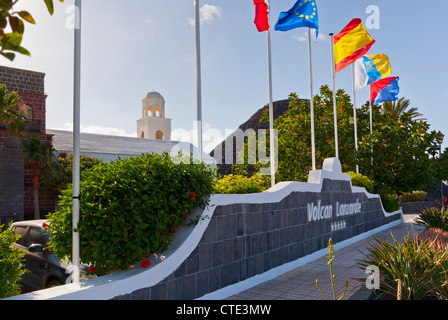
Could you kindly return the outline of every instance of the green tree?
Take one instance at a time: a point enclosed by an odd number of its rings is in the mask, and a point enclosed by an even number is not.
[[[20,11],[16,11],[14,6],[20,1],[18,0],[0,0],[0,54],[6,58],[12,61],[15,59],[15,53],[18,53],[30,56],[30,52],[28,50],[21,46],[25,29],[25,22],[35,24],[35,20],[29,12],[24,10]],[[54,5],[53,0],[43,0],[50,14],[52,15],[54,11]],[[7,27],[9,27],[11,32],[6,32]],[[59,0],[59,2],[63,2],[63,0]]]
[[[382,194],[392,194],[397,195],[416,190],[424,190],[430,186],[438,176],[440,164],[435,157],[438,153],[437,133],[429,130],[430,125],[425,121],[413,120],[410,113],[404,112],[397,120],[386,116],[380,122],[374,122],[374,131],[372,135],[366,136],[360,141],[358,157],[361,171],[375,181],[376,192]],[[373,160],[373,166],[371,166],[371,156]]]
[[[6,124],[8,129],[9,134],[16,136],[17,138],[21,138],[22,134],[26,129],[27,120],[22,116],[23,105],[19,96],[16,92],[9,93],[7,88],[5,84],[0,84],[0,123]]]
[[[22,266],[22,265],[26,251],[14,247],[13,244],[18,240],[20,236],[14,234],[14,233],[10,228],[6,228],[0,224],[0,299],[1,299],[20,294],[20,287],[17,282],[21,279],[21,276],[27,271]]]
[[[296,93],[291,93],[290,98],[290,108],[274,122],[274,128],[278,130],[278,170],[276,181],[306,181],[309,172],[312,168],[311,137],[311,122],[309,102],[299,98]],[[324,159],[335,156],[335,139],[334,130],[333,97],[332,92],[327,85],[320,87],[320,93],[314,97],[314,102],[316,157],[316,163],[317,169],[322,167]],[[337,106],[339,157],[344,171],[355,171],[357,158],[354,139],[354,114],[349,95],[342,90],[338,90],[336,94]],[[358,139],[362,136],[368,134],[369,126],[368,108],[364,107],[361,109],[357,109]],[[261,121],[267,121],[269,114],[265,114]]]
[[[54,149],[51,143],[47,141],[42,142],[40,136],[34,136],[28,139],[27,139],[22,142],[22,148],[28,155],[25,161],[25,167],[33,170],[33,176],[34,174],[33,183],[34,213],[36,219],[40,219],[39,200],[39,179],[42,169],[50,165],[52,161],[54,153]]]
[[[429,131],[430,125],[423,119],[414,119],[414,114],[409,112],[403,112],[397,117],[392,117],[384,113],[382,107],[377,105],[372,106],[373,134],[370,134],[370,106],[368,102],[360,108],[356,109],[357,119],[358,154],[355,150],[354,133],[354,119],[353,108],[349,96],[342,90],[338,90],[336,94],[337,100],[337,109],[339,148],[339,156],[344,172],[355,171],[357,163],[361,173],[375,182],[374,192],[379,194],[386,198],[390,193],[395,196],[405,192],[427,188],[435,179],[439,179],[441,174],[446,173],[446,156],[439,160],[435,157],[438,151],[437,136],[436,131]],[[306,181],[310,170],[312,161],[311,148],[311,124],[309,103],[298,98],[297,94],[290,94],[290,108],[274,122],[274,128],[278,130],[278,171],[276,175],[276,181]],[[328,86],[322,86],[318,95],[314,96],[316,159],[317,169],[321,168],[324,159],[335,156],[333,103],[332,92]],[[261,121],[267,121],[269,114],[265,114]],[[399,106],[407,104],[403,102]],[[373,167],[371,162],[373,157]]]
[[[72,182],[73,162],[73,153],[67,154],[63,153],[58,155],[58,159],[42,169],[41,180],[43,184],[47,187],[51,188],[59,194],[62,192],[60,191],[67,189]],[[102,162],[102,160],[82,155],[80,158],[80,169],[81,173],[92,168]]]

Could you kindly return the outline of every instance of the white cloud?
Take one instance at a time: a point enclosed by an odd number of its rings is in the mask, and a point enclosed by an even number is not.
[[[204,4],[200,9],[200,22],[203,23],[207,23],[212,21],[216,19],[214,18],[219,18],[219,20],[222,16],[222,9],[220,6],[216,6],[207,4]],[[190,25],[194,26],[195,24],[195,19],[193,18],[188,18],[187,20]]]
[[[328,38],[325,34],[321,33],[319,33],[317,40],[320,41],[318,40],[325,42],[326,42]]]
[[[299,42],[306,42],[308,38],[307,33],[308,32],[304,32],[302,35],[298,34],[294,34],[293,33],[292,38],[298,41]]]
[[[295,34],[291,35],[293,36],[291,37],[299,42],[307,42],[308,38],[308,31],[304,31],[303,33]],[[323,33],[319,33],[317,39],[317,41],[327,42],[327,35],[326,37]],[[315,29],[311,29],[311,39],[314,40],[316,39],[315,33]]]
[[[88,133],[106,135],[116,136],[137,137],[137,133],[136,132],[132,133],[128,133],[124,130],[119,128],[107,127],[99,126],[95,125],[91,125],[83,126],[85,125],[80,125],[80,131],[83,133]],[[58,128],[54,128],[54,131],[55,130],[73,131],[73,124],[71,123],[65,123],[63,127]]]

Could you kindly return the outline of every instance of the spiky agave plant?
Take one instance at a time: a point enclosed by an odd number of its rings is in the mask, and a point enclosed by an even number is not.
[[[419,300],[425,298],[438,297],[443,299],[444,293],[446,289],[446,272],[448,269],[448,251],[437,249],[433,242],[412,239],[407,236],[401,243],[392,234],[393,242],[381,241],[375,238],[376,244],[370,246],[367,250],[368,252],[363,260],[358,263],[359,267],[364,268],[370,265],[375,265],[379,268],[381,276],[379,292],[381,297],[385,295],[393,296],[405,300]]]

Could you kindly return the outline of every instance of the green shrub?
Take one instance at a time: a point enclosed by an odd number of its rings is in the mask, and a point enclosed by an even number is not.
[[[270,177],[261,175],[257,173],[250,177],[251,178],[241,175],[232,175],[234,174],[227,175],[218,180],[215,181],[213,187],[213,194],[237,194],[258,193],[264,191],[270,187]]]
[[[446,209],[442,209],[434,207],[433,208],[425,209],[418,217],[416,221],[417,224],[425,226],[427,229],[432,228],[436,228],[440,229],[444,231],[448,231],[448,213]]]
[[[408,237],[401,243],[394,238],[393,244],[386,241],[381,241],[375,238],[376,244],[369,247],[364,259],[357,264],[364,270],[369,266],[373,265],[378,267],[380,272],[380,296],[387,295],[393,296],[405,300],[418,300],[430,297],[434,298],[437,296],[444,298],[439,294],[444,290],[446,279],[446,270],[448,270],[448,251],[443,249],[439,249],[429,241],[412,240]],[[401,292],[401,296],[397,297],[399,291]],[[398,289],[398,284],[402,285]]]
[[[381,201],[383,204],[384,210],[386,210],[388,212],[392,212],[397,211],[400,207],[400,203],[396,197],[392,195],[388,194],[382,194],[381,197]]]
[[[364,187],[369,193],[373,193],[374,191],[374,181],[370,180],[368,177],[361,174],[350,171],[346,173],[350,175],[352,183],[353,186],[362,187]]]
[[[403,202],[407,202],[424,201],[427,195],[427,192],[423,191],[412,191],[414,192],[405,193],[399,196],[400,201]]]
[[[148,154],[114,161],[109,164],[100,163],[82,175],[80,186],[80,220],[78,226],[80,237],[80,258],[83,263],[91,264],[98,275],[115,270],[123,270],[147,257],[150,253],[163,252],[168,248],[175,230],[186,222],[196,208],[203,208],[208,204],[214,177],[214,170],[209,169],[205,164],[191,164],[172,160],[168,154]],[[52,248],[57,255],[71,257],[72,245],[72,189],[64,190],[60,203],[62,209],[49,215],[50,224],[48,228],[51,236]]]
[[[13,244],[17,241],[20,236],[14,234],[13,230],[9,228],[4,229],[4,225],[0,225],[0,299],[20,294],[20,286],[17,282],[21,279],[21,277],[26,271],[22,266],[24,259],[25,251],[14,247]]]

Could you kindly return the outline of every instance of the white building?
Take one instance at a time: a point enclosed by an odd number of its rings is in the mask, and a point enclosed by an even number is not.
[[[196,159],[198,150],[194,145],[188,142],[178,141],[171,141],[171,119],[165,118],[165,101],[161,94],[157,92],[149,92],[142,100],[143,108],[142,118],[137,121],[137,138],[85,133],[80,133],[80,154],[86,156],[103,159],[107,162],[121,158],[140,155],[143,153],[156,153],[160,154],[166,152],[175,157],[179,152],[185,155],[192,153]],[[60,153],[73,153],[73,133],[69,131],[55,130],[47,129],[47,134],[52,135],[52,140],[54,148]],[[213,167],[217,166],[215,160],[209,155],[202,152],[202,158],[203,162]]]
[[[152,139],[170,141],[171,137],[171,119],[165,117],[165,100],[161,94],[153,91],[146,94],[142,101],[142,118],[137,121],[137,138]]]

